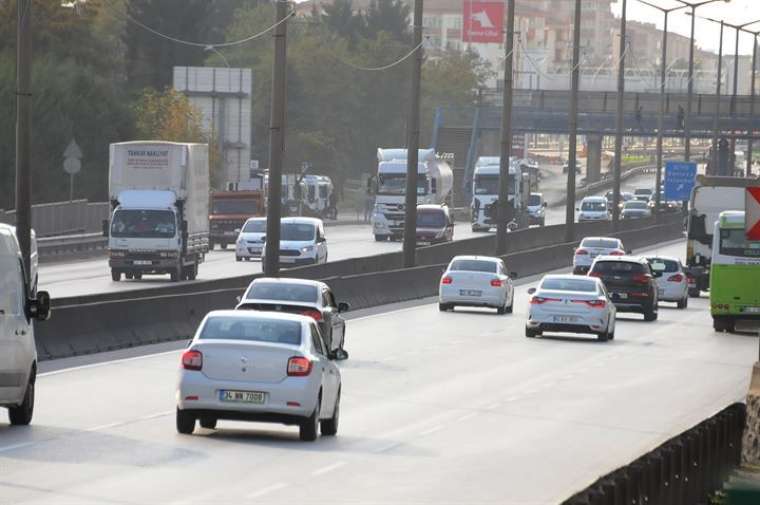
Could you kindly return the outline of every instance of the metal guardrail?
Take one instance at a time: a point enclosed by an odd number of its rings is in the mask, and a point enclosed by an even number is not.
[[[41,261],[49,260],[58,256],[65,256],[69,255],[102,250],[106,248],[108,241],[101,233],[89,233],[83,234],[37,238],[38,254]]]

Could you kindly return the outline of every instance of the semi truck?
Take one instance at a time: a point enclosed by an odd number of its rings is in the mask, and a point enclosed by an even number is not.
[[[403,235],[404,228],[407,163],[407,149],[389,149],[379,148],[377,152],[377,175],[374,188],[376,197],[372,218],[372,227],[375,240],[400,239]],[[433,149],[420,149],[418,156],[417,204],[444,204],[448,202],[453,184],[453,173],[448,163],[438,158]]]
[[[209,248],[208,208],[209,196],[209,168],[207,144],[179,143],[156,141],[136,141],[111,144],[109,168],[109,196],[112,208],[111,219],[104,222],[103,230],[108,239],[109,263],[113,281],[119,281],[123,275],[128,279],[141,279],[144,274],[169,274],[172,281],[195,278]]]
[[[471,212],[472,232],[487,231],[496,224],[497,210],[494,205],[498,198],[499,188],[500,156],[480,156],[477,161],[473,172]],[[516,157],[510,157],[509,170],[510,182],[508,198],[516,211],[520,207],[521,198],[515,199],[515,194],[520,195],[522,191],[521,184],[522,180],[520,162]]]
[[[211,193],[209,220],[210,238],[209,249],[213,250],[217,243],[222,249],[226,249],[228,244],[234,244],[243,225],[250,217],[265,216],[264,194],[263,190],[256,190],[216,191]]]
[[[689,296],[698,297],[702,291],[708,291],[710,283],[710,274],[713,246],[713,232],[714,226],[723,210],[744,210],[745,187],[757,184],[757,179],[697,175],[697,180],[690,197],[689,206],[689,214],[687,224],[687,240],[686,263],[689,282]]]

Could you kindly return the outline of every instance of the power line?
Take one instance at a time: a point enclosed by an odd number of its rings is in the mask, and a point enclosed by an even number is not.
[[[356,70],[363,71],[383,71],[391,68],[398,65],[413,55],[417,50],[423,46],[424,42],[422,42],[410,50],[409,52],[399,59],[389,64],[377,67],[365,67],[356,65],[346,61],[339,58],[333,54],[334,59],[343,64],[347,66]]]

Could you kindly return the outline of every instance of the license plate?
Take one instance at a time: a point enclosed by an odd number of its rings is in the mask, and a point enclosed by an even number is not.
[[[628,294],[626,293],[613,293],[613,297],[618,299],[622,299],[623,300],[628,299]]]
[[[479,297],[482,295],[482,291],[478,290],[459,290],[460,296],[468,296]]]
[[[743,312],[745,313],[756,314],[760,314],[760,307],[744,307]]]
[[[265,393],[261,392],[238,391],[222,390],[220,393],[220,400],[224,402],[246,403],[255,404],[263,404],[265,399]]]
[[[135,265],[152,265],[152,261],[148,260],[134,260],[133,263]]]
[[[574,323],[578,321],[578,317],[574,316],[553,316],[553,319],[555,323]]]

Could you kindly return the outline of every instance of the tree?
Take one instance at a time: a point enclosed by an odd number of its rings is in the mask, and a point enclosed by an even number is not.
[[[193,106],[185,95],[171,88],[167,88],[161,93],[147,87],[143,92],[134,108],[137,137],[144,139],[183,142],[207,142],[208,139],[203,130],[201,113]]]
[[[347,40],[352,44],[366,31],[366,24],[363,16],[359,13],[355,13],[353,7],[352,0],[333,0],[333,4],[328,4],[323,7],[323,12],[321,15],[321,20],[332,33]]]
[[[411,42],[411,35],[409,26],[410,6],[401,0],[372,0],[365,16],[366,22],[366,33],[369,38],[376,38],[380,32],[386,32],[390,34],[397,40]]]

